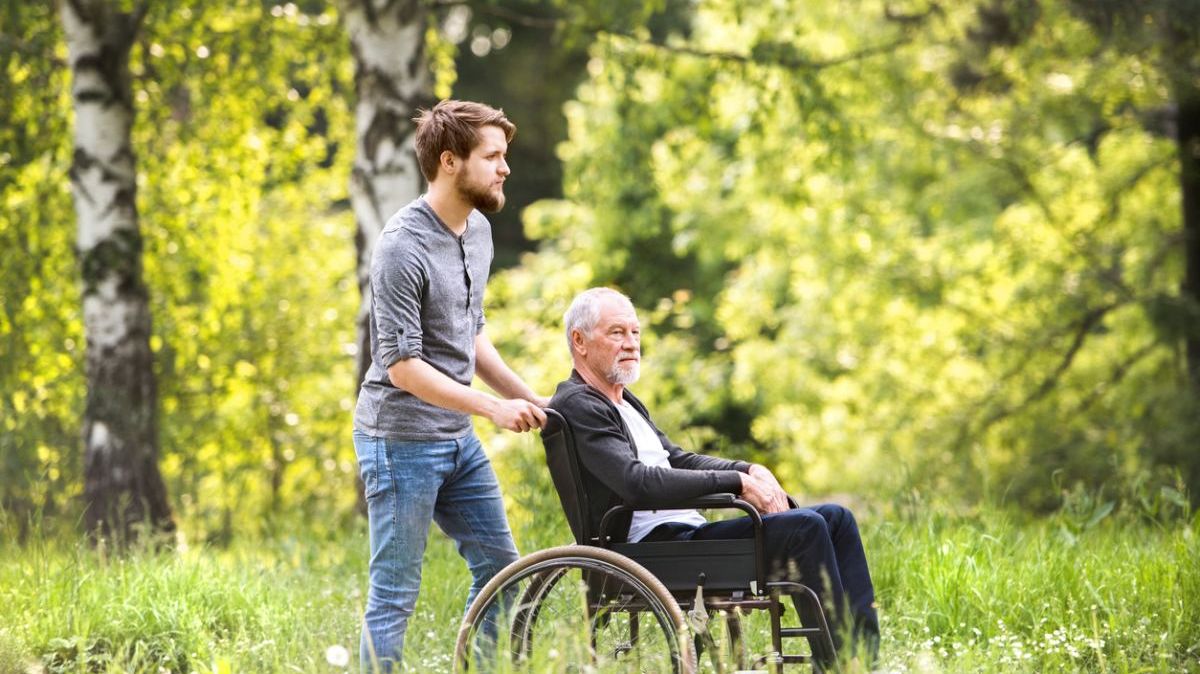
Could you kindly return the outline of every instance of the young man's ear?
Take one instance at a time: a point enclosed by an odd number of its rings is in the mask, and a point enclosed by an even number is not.
[[[450,150],[444,150],[439,156],[439,164],[441,171],[445,172],[449,174],[454,174],[456,170],[458,162],[458,158]]]

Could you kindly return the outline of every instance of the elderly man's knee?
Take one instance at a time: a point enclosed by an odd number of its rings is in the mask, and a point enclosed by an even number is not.
[[[832,542],[829,526],[822,514],[811,509],[800,508],[768,516],[764,520],[768,541],[775,541],[768,544],[772,549],[771,576],[809,583],[820,583],[814,565],[832,553]]]
[[[781,526],[785,531],[780,532],[802,545],[806,544],[816,537],[829,537],[829,526],[826,518],[816,511],[804,507],[787,511],[776,516]]]
[[[827,517],[830,525],[834,527],[850,525],[851,526],[857,527],[857,522],[853,513],[850,509],[840,505],[834,504],[828,504],[822,507],[826,509]]]

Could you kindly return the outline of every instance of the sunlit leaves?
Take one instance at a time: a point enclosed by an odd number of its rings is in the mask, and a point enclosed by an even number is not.
[[[70,163],[69,95],[65,51],[53,6],[40,3],[7,3],[0,11],[0,142],[0,316],[0,487],[0,506],[9,510],[17,523],[26,524],[34,512],[57,513],[80,492],[77,419],[83,404],[82,354],[84,345],[74,253],[75,226],[67,173]]]
[[[189,15],[166,13],[148,27],[147,42],[164,45],[161,57],[141,54],[156,76],[134,139],[144,154],[143,223],[148,235],[147,280],[154,292],[156,327],[163,344],[157,355],[162,370],[164,472],[172,491],[179,494],[185,520],[203,534],[224,535],[230,526],[269,526],[267,515],[281,510],[347,514],[353,502],[353,459],[344,429],[353,400],[353,321],[356,299],[351,216],[344,204],[353,129],[347,98],[351,73],[342,30],[331,10],[309,15],[290,6],[277,11],[249,2],[219,10],[195,5]],[[187,45],[182,51],[166,48],[171,43]]]
[[[789,475],[816,489],[913,485],[968,496],[1011,494],[1039,507],[1052,504],[1051,470],[1095,483],[1153,466],[1170,434],[1149,429],[1183,419],[1148,402],[1176,389],[1179,364],[1163,334],[1179,334],[1171,304],[1181,272],[1172,244],[1179,221],[1172,145],[1145,130],[1144,113],[1166,102],[1163,79],[1152,60],[1107,49],[1105,39],[1060,3],[1039,3],[1037,13],[1021,14],[1022,40],[979,32],[986,9],[822,3],[753,4],[730,2],[699,5],[690,35],[666,39],[666,50],[615,39],[595,46],[578,107],[569,108],[570,140],[563,149],[571,207],[541,213],[532,232],[549,238],[536,264],[565,253],[595,260],[593,283],[615,283],[635,297],[658,340],[639,388],[673,428],[697,427],[701,443],[714,442],[713,430],[770,456]],[[656,305],[680,290],[690,294],[687,323],[661,318]],[[589,238],[580,240],[553,213],[588,213]],[[980,79],[968,87],[957,64],[965,60]]]
[[[353,458],[346,429],[353,400],[353,319],[356,308],[352,218],[344,205],[353,127],[348,105],[352,64],[333,7],[307,13],[290,4],[246,3],[153,3],[131,58],[136,115],[134,150],[139,164],[138,203],[145,240],[143,259],[154,319],[152,345],[159,374],[163,473],[189,534],[220,537],[236,526],[269,527],[271,511],[334,521],[353,512]],[[76,507],[79,443],[78,416],[84,390],[76,260],[73,253],[74,221],[67,185],[70,105],[53,7],[41,11],[31,3],[17,17],[29,24],[29,53],[4,51],[10,72],[21,75],[7,95],[1,164],[4,319],[0,319],[3,444],[5,507],[22,514],[35,507],[49,513]]]

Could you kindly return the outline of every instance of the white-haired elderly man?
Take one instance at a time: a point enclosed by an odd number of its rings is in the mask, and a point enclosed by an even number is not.
[[[873,659],[879,634],[873,587],[857,524],[851,512],[842,506],[827,504],[789,509],[786,494],[770,470],[760,465],[685,452],[654,425],[644,404],[628,388],[640,375],[640,323],[629,298],[610,288],[592,288],[576,296],[564,318],[573,367],[570,378],[559,384],[550,406],[561,413],[572,427],[584,470],[583,481],[594,511],[587,515],[596,530],[601,516],[614,505],[647,500],[684,500],[714,493],[735,493],[762,512],[768,561],[774,577],[789,577],[823,591],[827,612],[835,629],[834,641],[840,651],[848,630]],[[637,511],[618,524],[615,535],[632,542],[645,541],[750,538],[754,534],[748,517],[709,523],[697,510]]]

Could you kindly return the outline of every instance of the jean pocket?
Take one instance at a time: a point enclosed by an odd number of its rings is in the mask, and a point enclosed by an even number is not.
[[[360,476],[364,485],[364,497],[369,500],[380,492],[382,483],[380,472],[383,467],[381,463],[384,458],[382,448],[383,442],[378,439],[367,436],[360,436],[356,435],[355,440],[356,453],[360,471]]]

